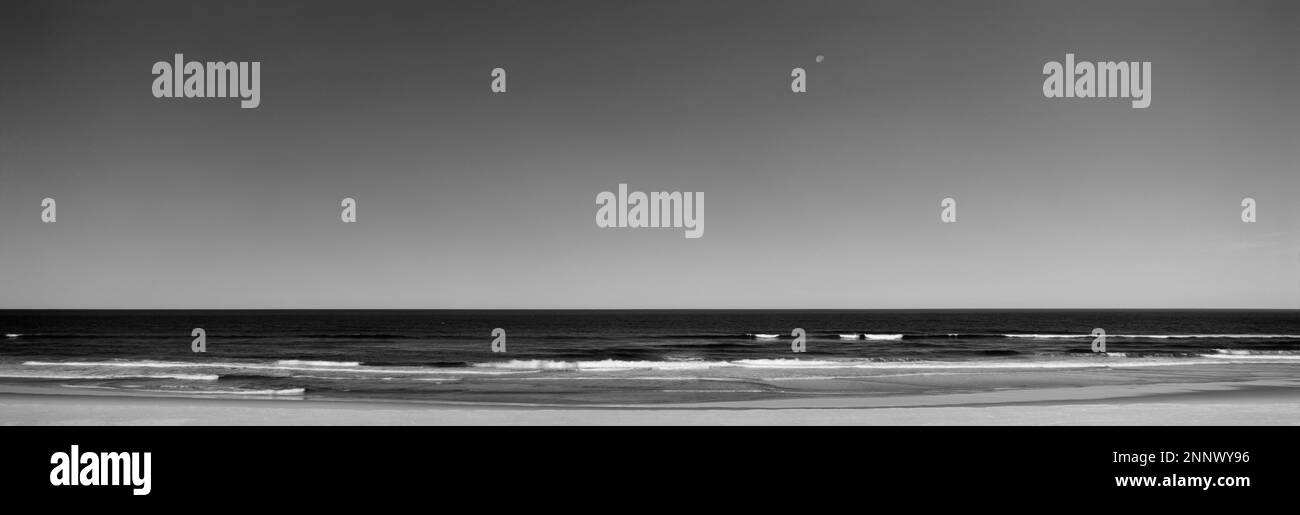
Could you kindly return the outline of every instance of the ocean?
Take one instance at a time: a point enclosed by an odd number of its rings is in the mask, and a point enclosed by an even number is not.
[[[713,401],[845,393],[899,393],[915,391],[898,378],[914,375],[951,375],[948,386],[959,389],[1015,382],[1016,373],[1065,374],[1138,368],[1173,372],[1184,367],[1300,366],[1300,310],[890,310],[682,311],[296,310],[183,311],[164,310],[48,311],[0,311],[0,384],[80,388],[101,393],[211,397],[513,403],[644,403]],[[206,353],[191,352],[193,328],[206,330]],[[1092,353],[1093,328],[1105,329],[1107,353]],[[506,353],[491,352],[494,328],[506,330]],[[804,329],[806,352],[792,353],[793,329]]]

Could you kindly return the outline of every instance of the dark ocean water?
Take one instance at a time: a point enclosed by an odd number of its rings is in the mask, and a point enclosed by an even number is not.
[[[812,374],[859,374],[953,370],[1011,373],[1017,370],[1057,370],[1257,363],[1300,364],[1300,311],[1045,311],[926,310],[922,311],[0,311],[0,382],[207,396],[263,396],[279,398],[508,399],[535,393],[619,391],[625,401],[651,391],[715,391],[764,392],[772,379],[795,379]],[[207,353],[191,353],[191,329],[206,330]],[[492,330],[499,327],[507,331],[506,353],[491,352]],[[1092,353],[1093,328],[1106,330],[1107,354]],[[794,328],[806,331],[806,353],[791,352]]]

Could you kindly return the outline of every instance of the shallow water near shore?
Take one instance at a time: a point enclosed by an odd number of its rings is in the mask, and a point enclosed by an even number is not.
[[[1224,382],[1287,377],[1300,368],[1300,311],[1083,311],[888,310],[883,311],[0,311],[0,384],[55,387],[102,393],[299,400],[412,401],[566,405],[704,403],[783,399],[944,394],[1046,387]],[[206,353],[191,353],[191,330],[200,326],[207,333]],[[507,331],[506,353],[491,352],[492,330],[499,327]],[[1107,353],[1092,353],[1094,327],[1107,331]],[[804,329],[806,353],[791,353],[794,327]]]

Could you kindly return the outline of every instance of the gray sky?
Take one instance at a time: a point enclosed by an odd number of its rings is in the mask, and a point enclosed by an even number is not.
[[[1295,2],[821,1],[473,1],[458,2],[15,2],[0,23],[0,308],[559,308],[1300,307],[1300,129],[1296,96],[1300,9]],[[1149,109],[1131,109],[1127,100],[1045,99],[1041,66],[1069,52],[1084,60],[1152,61],[1154,91]],[[178,52],[197,60],[262,62],[261,107],[241,110],[234,99],[153,99],[151,65]],[[680,229],[598,229],[595,196],[623,182],[632,190],[705,191],[705,237],[688,241]],[[509,72],[509,93],[493,96],[488,72],[499,65]],[[358,201],[359,223],[341,224],[339,202],[346,196]],[[939,224],[939,201],[957,198],[959,222]],[[790,69],[808,69],[809,93],[790,93]],[[1241,198],[1259,201],[1258,223],[1240,223]],[[40,223],[40,200],[58,199],[58,223]]]

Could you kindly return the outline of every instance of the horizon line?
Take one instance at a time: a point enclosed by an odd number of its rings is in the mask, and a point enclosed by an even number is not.
[[[0,311],[1300,311],[1300,307],[1032,307],[939,307],[855,308],[634,308],[549,307],[545,308],[530,307],[482,308],[434,308],[418,307],[406,308],[312,307],[308,308],[276,307],[235,308],[229,307],[133,307],[111,308],[94,307],[52,308],[47,307],[33,308],[18,308],[0,307]]]

